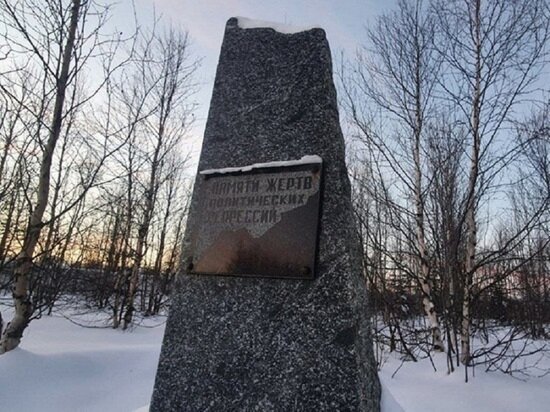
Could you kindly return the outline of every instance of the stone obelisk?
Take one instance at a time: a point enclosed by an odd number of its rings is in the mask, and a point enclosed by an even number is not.
[[[199,164],[199,171],[295,159],[314,154],[323,160],[323,177],[320,190],[320,212],[315,274],[312,279],[292,279],[188,274],[183,263],[173,294],[150,411],[379,411],[380,387],[373,357],[365,281],[361,265],[359,240],[356,234],[351,202],[351,191],[345,163],[345,146],[339,122],[336,93],[333,81],[330,49],[324,31],[318,28],[292,33],[240,23],[238,18],[230,18],[226,26]],[[191,233],[202,217],[199,196],[204,177],[198,173],[188,220],[185,243],[190,244]]]

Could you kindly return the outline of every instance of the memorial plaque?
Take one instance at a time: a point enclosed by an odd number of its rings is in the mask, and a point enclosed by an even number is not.
[[[191,236],[191,247],[187,261],[187,273],[222,275],[309,279],[314,278],[319,213],[322,159],[317,156],[308,156],[298,161],[266,163],[247,167],[216,170],[205,170],[200,172],[199,217]]]

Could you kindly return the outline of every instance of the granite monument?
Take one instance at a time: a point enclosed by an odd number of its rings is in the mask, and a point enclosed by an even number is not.
[[[173,294],[150,408],[152,412],[171,411],[379,411],[380,388],[372,348],[365,282],[361,265],[359,241],[355,233],[350,186],[345,163],[345,149],[339,119],[329,46],[323,29],[315,28],[294,33],[256,26],[245,19],[231,18],[226,25],[187,226],[181,268]]]

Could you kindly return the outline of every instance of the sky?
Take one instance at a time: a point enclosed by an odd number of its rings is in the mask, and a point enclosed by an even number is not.
[[[238,16],[302,27],[320,27],[325,30],[333,55],[352,55],[365,37],[365,29],[374,21],[376,16],[391,9],[396,0],[170,0],[134,0],[136,14],[140,22],[151,24],[155,16],[160,17],[162,22],[188,31],[192,40],[192,49],[195,56],[202,59],[201,67],[197,74],[197,80],[200,84],[200,89],[196,96],[198,107],[196,114],[196,123],[192,131],[193,150],[197,158],[204,130],[225,24],[229,18]],[[113,19],[116,26],[131,29],[132,1],[122,0],[115,8]]]

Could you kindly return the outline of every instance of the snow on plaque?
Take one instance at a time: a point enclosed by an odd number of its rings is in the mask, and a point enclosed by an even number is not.
[[[192,230],[190,255],[187,268],[189,273],[246,276],[293,278],[312,278],[314,273],[320,198],[322,159],[317,156],[306,156],[299,160],[257,164],[243,167],[205,170],[200,172],[199,217]]]

